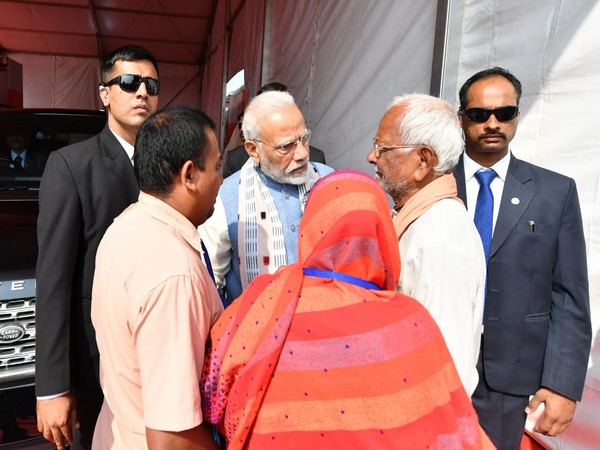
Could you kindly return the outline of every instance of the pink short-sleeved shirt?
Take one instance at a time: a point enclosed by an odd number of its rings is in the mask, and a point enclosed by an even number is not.
[[[202,422],[199,387],[206,340],[211,326],[223,310],[217,291],[203,263],[199,236],[196,227],[177,211],[155,197],[141,193],[138,201],[122,213],[108,229],[98,249],[92,297],[92,319],[100,352],[100,379],[105,399],[95,430],[93,448],[102,449],[147,448],[145,432],[146,427],[163,431],[180,431],[194,428]]]

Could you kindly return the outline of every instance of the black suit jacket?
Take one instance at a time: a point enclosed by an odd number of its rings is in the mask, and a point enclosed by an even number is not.
[[[225,156],[225,161],[223,165],[223,178],[226,178],[241,169],[241,168],[249,158],[249,156],[245,149],[244,145],[241,145],[227,152]],[[315,162],[326,164],[324,152],[319,149],[309,145],[309,160]]]
[[[483,349],[483,364],[486,382],[496,391],[518,395],[532,395],[542,385],[576,400],[581,399],[586,374],[591,341],[591,328],[585,243],[576,185],[572,179],[519,160],[511,156],[488,262],[488,283],[484,322]],[[457,181],[458,195],[470,210],[476,205],[467,205],[464,166],[462,156],[454,172]]]
[[[37,292],[36,313],[36,394],[40,396],[55,394],[77,387],[98,387],[98,352],[90,316],[91,308],[91,294],[97,248],[106,230],[115,218],[129,205],[137,200],[139,191],[130,159],[107,125],[101,133],[87,140],[53,152],[49,158],[40,185],[40,212],[38,220],[38,237],[39,253],[36,271]]]

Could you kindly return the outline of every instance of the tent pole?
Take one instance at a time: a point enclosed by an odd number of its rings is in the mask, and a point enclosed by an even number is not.
[[[448,24],[449,0],[438,0],[437,5],[436,19],[432,65],[430,88],[430,95],[438,97],[441,95],[444,78],[444,71],[446,59],[446,44]]]
[[[226,134],[227,115],[226,111],[227,103],[227,96],[226,87],[228,80],[228,65],[231,40],[231,0],[225,0],[225,10],[224,19],[225,23],[224,32],[224,48],[223,67],[221,93],[222,91],[220,117],[220,137],[219,141],[222,153],[225,148],[226,144]]]
[[[272,0],[265,0],[264,14],[263,37],[263,46],[261,58],[261,77],[260,86],[264,85],[265,83],[269,82],[269,68],[270,39],[271,31]]]

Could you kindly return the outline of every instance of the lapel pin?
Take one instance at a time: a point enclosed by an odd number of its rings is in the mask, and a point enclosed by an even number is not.
[[[511,203],[514,205],[518,205],[520,203],[520,199],[516,197],[514,197],[511,199]]]

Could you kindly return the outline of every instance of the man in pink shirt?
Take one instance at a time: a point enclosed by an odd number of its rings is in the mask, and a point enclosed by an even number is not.
[[[222,180],[220,173],[221,158],[212,120],[200,111],[181,106],[174,106],[155,113],[143,124],[137,137],[134,156],[135,173],[141,192],[138,201],[117,217],[102,239],[97,255],[92,297],[92,318],[100,353],[100,380],[105,399],[94,432],[93,449],[194,449],[216,448],[209,428],[203,425],[199,387],[206,340],[211,326],[222,312],[223,307],[210,275],[202,261],[201,241],[196,229],[213,213],[215,199]]]

